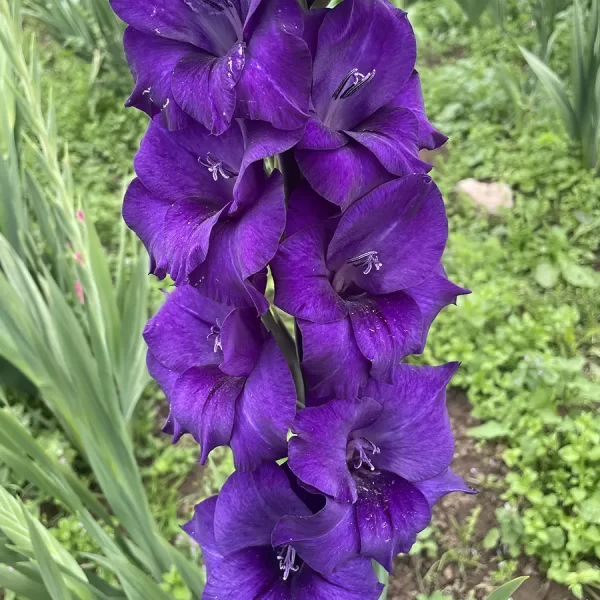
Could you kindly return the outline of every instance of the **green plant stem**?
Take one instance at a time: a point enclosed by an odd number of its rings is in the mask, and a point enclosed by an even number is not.
[[[376,574],[380,582],[384,584],[385,586],[379,599],[380,600],[387,600],[387,598],[389,587],[388,582],[389,584],[389,574],[387,570],[382,566],[379,563],[373,562]]]

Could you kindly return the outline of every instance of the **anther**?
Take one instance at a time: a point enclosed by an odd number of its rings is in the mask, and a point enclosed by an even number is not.
[[[289,545],[285,547],[285,553],[282,551],[281,555],[277,555],[279,562],[279,568],[284,571],[283,578],[284,582],[288,579],[290,572],[294,573],[298,571],[300,567],[295,564],[296,554],[296,550]]]
[[[334,92],[332,96],[333,99],[345,99],[353,95],[374,78],[376,70],[374,69],[365,75],[359,72],[357,68],[353,68],[346,74],[339,85]],[[350,86],[344,89],[351,78],[354,79]]]
[[[221,175],[225,179],[229,179],[236,176],[238,174],[236,172],[226,166],[225,166],[223,162],[217,159],[209,152],[207,154],[206,161],[204,161],[199,157],[198,161],[201,165],[207,168],[212,175],[214,181],[218,181],[218,176]]]
[[[370,251],[347,260],[347,263],[359,268],[366,267],[363,271],[363,275],[367,275],[372,271],[373,267],[378,271],[382,268],[383,264],[379,260],[377,251]]]
[[[206,337],[207,340],[210,340],[211,337],[214,336],[214,341],[213,350],[215,353],[220,350],[222,350],[222,346],[220,325],[217,319],[216,325],[212,325],[209,333]]]

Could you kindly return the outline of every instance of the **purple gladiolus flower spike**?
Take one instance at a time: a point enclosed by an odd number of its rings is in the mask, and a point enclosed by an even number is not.
[[[202,445],[201,462],[205,461],[212,449],[221,445],[231,445],[237,469],[254,469],[264,461],[276,460],[286,455],[286,435],[295,413],[296,396],[293,381],[285,360],[272,337],[263,326],[254,309],[234,309],[205,298],[192,286],[182,286],[169,294],[164,305],[145,327],[144,336],[149,348],[148,365],[151,374],[161,386],[170,403],[170,415],[164,430],[174,435],[174,442],[184,433],[190,433]]]
[[[452,491],[472,492],[462,479],[448,470],[455,450],[445,400],[445,387],[458,366],[456,362],[439,367],[420,367],[401,365],[395,368],[393,385],[371,379],[361,391],[363,398],[351,400],[333,400],[324,405],[300,411],[292,428],[296,436],[289,441],[289,467],[303,483],[328,496],[326,506],[318,513],[310,516],[298,515],[286,517],[278,523],[272,539],[275,544],[290,543],[311,567],[323,573],[329,573],[342,563],[358,556],[374,558],[390,572],[395,554],[409,551],[418,534],[431,520],[431,506],[442,496]]]
[[[123,215],[127,223],[143,241],[151,257],[151,272],[162,278],[168,273],[178,285],[189,283],[197,286],[203,294],[218,302],[240,307],[255,306],[262,314],[269,308],[260,288],[265,281],[263,270],[275,253],[285,225],[285,208],[281,175],[277,170],[269,178],[265,173],[261,159],[291,147],[294,136],[289,132],[274,129],[267,124],[255,122],[235,123],[221,136],[212,136],[201,125],[193,124],[184,131],[168,132],[156,119],[150,124],[135,160],[135,167],[138,178],[132,182],[125,197]]]
[[[281,129],[291,130],[304,127],[309,101],[311,60],[309,50],[302,38],[303,24],[302,14],[296,0],[253,0],[247,3],[236,0],[111,0],[113,10],[129,25],[124,36],[125,50],[136,84],[128,103],[153,116],[160,113],[165,124],[173,130],[185,127],[192,117],[217,136],[228,129],[234,117],[266,121]]]
[[[293,545],[272,546],[271,536],[278,522],[285,516],[309,517],[312,512],[294,491],[283,469],[274,465],[264,465],[252,473],[234,473],[223,486],[219,496],[210,498],[196,506],[194,518],[183,527],[201,546],[207,569],[207,581],[202,600],[378,600],[384,587],[377,581],[370,560],[361,558],[348,561],[331,574],[323,575],[312,569],[298,554]]]
[[[432,167],[419,159],[419,150],[438,148],[447,139],[432,127],[425,114],[418,73],[414,69],[416,54],[415,36],[405,13],[384,0],[346,0],[331,10],[310,10],[306,16],[304,36],[314,58],[311,114],[303,138],[296,147],[295,155],[301,170],[313,188],[326,199],[344,208],[380,184],[399,176],[415,172],[426,172]]]
[[[319,219],[318,212],[323,204],[307,186],[301,187],[291,201],[288,231],[295,231],[281,246],[271,265],[275,281],[275,305],[296,317],[303,337],[303,369],[309,389],[314,397],[355,397],[359,388],[370,376],[389,381],[393,367],[409,354],[422,352],[429,327],[439,310],[467,291],[448,281],[440,264],[447,237],[447,220],[441,194],[428,175],[410,175],[378,187],[347,210],[341,218]]]

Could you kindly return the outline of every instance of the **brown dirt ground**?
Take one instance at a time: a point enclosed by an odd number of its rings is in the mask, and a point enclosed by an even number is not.
[[[438,531],[435,537],[438,547],[437,559],[450,549],[458,549],[463,559],[446,562],[440,566],[435,565],[436,560],[421,556],[401,556],[396,561],[394,574],[390,581],[388,600],[414,600],[420,592],[429,594],[436,590],[445,592],[456,600],[484,599],[500,582],[493,581],[492,575],[503,561],[511,557],[503,557],[501,549],[484,550],[482,540],[490,529],[496,526],[495,509],[503,504],[498,491],[490,483],[490,479],[501,482],[506,471],[500,457],[504,448],[499,444],[489,443],[481,445],[467,435],[467,429],[478,424],[471,415],[471,408],[465,395],[461,392],[452,392],[447,400],[456,440],[456,448],[453,469],[465,478],[470,485],[479,491],[478,495],[452,494],[443,499],[435,508],[433,522]],[[513,595],[514,600],[571,600],[573,597],[566,588],[546,580],[533,560],[525,558],[520,561],[514,576],[529,575],[529,580]],[[472,536],[469,541],[461,540],[459,532],[477,506],[482,507]]]

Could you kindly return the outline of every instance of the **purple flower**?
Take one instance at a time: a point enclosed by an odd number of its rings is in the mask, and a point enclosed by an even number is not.
[[[293,135],[289,132],[274,129],[265,123],[246,122],[241,126],[235,122],[222,136],[212,136],[200,125],[194,124],[182,132],[169,132],[154,119],[149,126],[135,160],[137,177],[129,187],[124,201],[123,214],[125,220],[143,241],[151,257],[151,271],[161,278],[168,273],[178,285],[189,283],[198,287],[203,294],[217,301],[237,307],[256,306],[262,314],[268,309],[268,304],[253,282],[253,276],[263,270],[275,253],[285,225],[285,209],[281,176],[277,170],[269,177],[265,174],[262,159],[288,148],[293,144]]]
[[[307,186],[300,188],[291,203],[288,231],[296,231],[281,246],[271,265],[275,281],[275,305],[296,317],[303,336],[303,368],[310,391],[316,396],[335,397],[355,397],[359,387],[371,376],[381,379],[389,379],[392,367],[408,354],[422,352],[429,326],[442,307],[456,300],[456,296],[466,292],[447,280],[440,263],[447,236],[447,220],[441,193],[427,175],[410,175],[378,187],[347,210],[340,219],[330,219],[319,224],[317,213],[323,204]]]
[[[252,473],[234,473],[224,485],[219,495],[208,499],[196,506],[194,517],[183,529],[201,545],[207,570],[207,581],[202,600],[254,600],[258,598],[278,600],[378,600],[383,587],[377,580],[369,559],[353,559],[326,576],[317,573],[300,557],[292,545],[272,546],[271,536],[279,520],[284,516],[308,517],[312,512],[294,491],[283,469],[274,465],[264,465]]]
[[[273,337],[266,331],[254,309],[233,309],[204,297],[192,286],[182,286],[169,294],[164,305],[145,327],[144,336],[149,348],[148,365],[151,374],[161,386],[170,403],[170,416],[165,429],[174,435],[174,442],[184,433],[190,433],[201,445],[201,463],[205,461],[212,449],[221,445],[230,445],[233,451],[236,468],[246,470],[255,468],[263,461],[276,460],[286,456],[286,435],[295,413],[296,396],[293,381],[287,365]]]
[[[291,544],[311,567],[323,573],[331,572],[338,565],[358,556],[373,558],[390,571],[394,555],[409,551],[418,533],[431,521],[431,507],[442,496],[452,491],[471,492],[462,479],[449,469],[455,448],[445,401],[445,387],[458,367],[456,362],[439,367],[420,367],[401,365],[394,370],[394,384],[388,384],[372,380],[361,390],[362,398],[351,400],[333,400],[322,406],[299,411],[292,429],[296,436],[289,441],[289,466],[293,473],[311,489],[327,494],[327,503],[321,511],[312,516],[298,515],[285,517],[278,523],[273,536],[273,544]]]
[[[304,126],[308,107],[310,84],[310,52],[301,37],[303,29],[302,14],[296,0],[253,0],[249,3],[232,0],[111,0],[112,7],[119,17],[129,24],[124,37],[125,52],[135,79],[135,89],[127,102],[152,116],[161,113],[169,129],[181,129],[189,123],[188,115],[202,124],[214,134],[221,134],[229,127],[234,117],[266,121],[281,129],[296,129]]]
[[[311,10],[306,14],[304,35],[314,58],[311,113],[304,135],[295,152],[299,167],[313,188],[326,199],[344,208],[381,183],[410,173],[427,171],[432,167],[418,159],[421,148],[435,149],[448,139],[431,126],[425,113],[418,74],[414,69],[416,54],[415,36],[405,13],[384,0],[346,0],[331,10]]]

